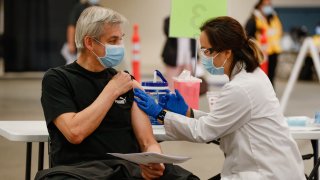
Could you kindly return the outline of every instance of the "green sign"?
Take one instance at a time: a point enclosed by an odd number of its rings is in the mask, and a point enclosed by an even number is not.
[[[227,16],[227,0],[172,0],[170,22],[169,37],[185,37],[194,38],[199,36],[200,32],[199,27],[207,20],[215,17],[222,16]]]

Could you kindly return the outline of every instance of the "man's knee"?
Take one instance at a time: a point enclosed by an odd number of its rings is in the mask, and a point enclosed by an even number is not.
[[[164,174],[161,178],[161,180],[173,180],[171,179],[180,180],[198,180],[200,179],[189,171],[179,166],[170,164],[165,164],[165,169]]]

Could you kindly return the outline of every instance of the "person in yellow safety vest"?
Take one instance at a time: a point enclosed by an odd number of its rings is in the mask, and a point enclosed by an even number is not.
[[[318,49],[318,50],[320,54],[320,22],[319,22],[316,27],[315,30],[315,35],[313,36],[313,40],[315,45]]]
[[[314,37],[313,35],[313,40],[315,45],[319,51],[320,53],[320,35],[315,35]]]
[[[262,48],[268,56],[268,76],[274,87],[274,83],[275,71],[276,69],[278,56],[281,52],[280,40],[281,40],[283,29],[282,31],[282,26],[281,22],[271,4],[271,0],[259,0],[256,5],[251,17],[247,22],[245,28],[249,37],[252,37],[256,39],[259,44],[263,35],[262,32],[266,32],[267,39],[267,43],[265,49]]]

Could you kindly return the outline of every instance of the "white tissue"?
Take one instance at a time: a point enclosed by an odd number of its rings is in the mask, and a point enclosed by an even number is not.
[[[191,75],[191,72],[187,70],[183,70],[183,71],[178,77],[174,77],[172,78],[176,81],[183,82],[202,82],[202,80]]]

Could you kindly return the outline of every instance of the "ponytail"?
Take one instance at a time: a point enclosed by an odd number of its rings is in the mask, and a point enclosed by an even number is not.
[[[260,65],[263,61],[264,59],[264,56],[261,50],[255,40],[250,38],[248,41],[248,45],[252,51],[253,53],[252,55],[254,58],[254,60],[255,58]]]
[[[253,39],[249,39],[244,42],[242,47],[238,49],[233,50],[234,56],[234,60],[232,64],[231,65],[231,69],[232,71],[238,61],[242,63],[242,68],[243,67],[245,67],[246,71],[249,72],[253,72],[260,64],[263,60],[263,54],[258,45]],[[245,66],[243,66],[244,63]]]

